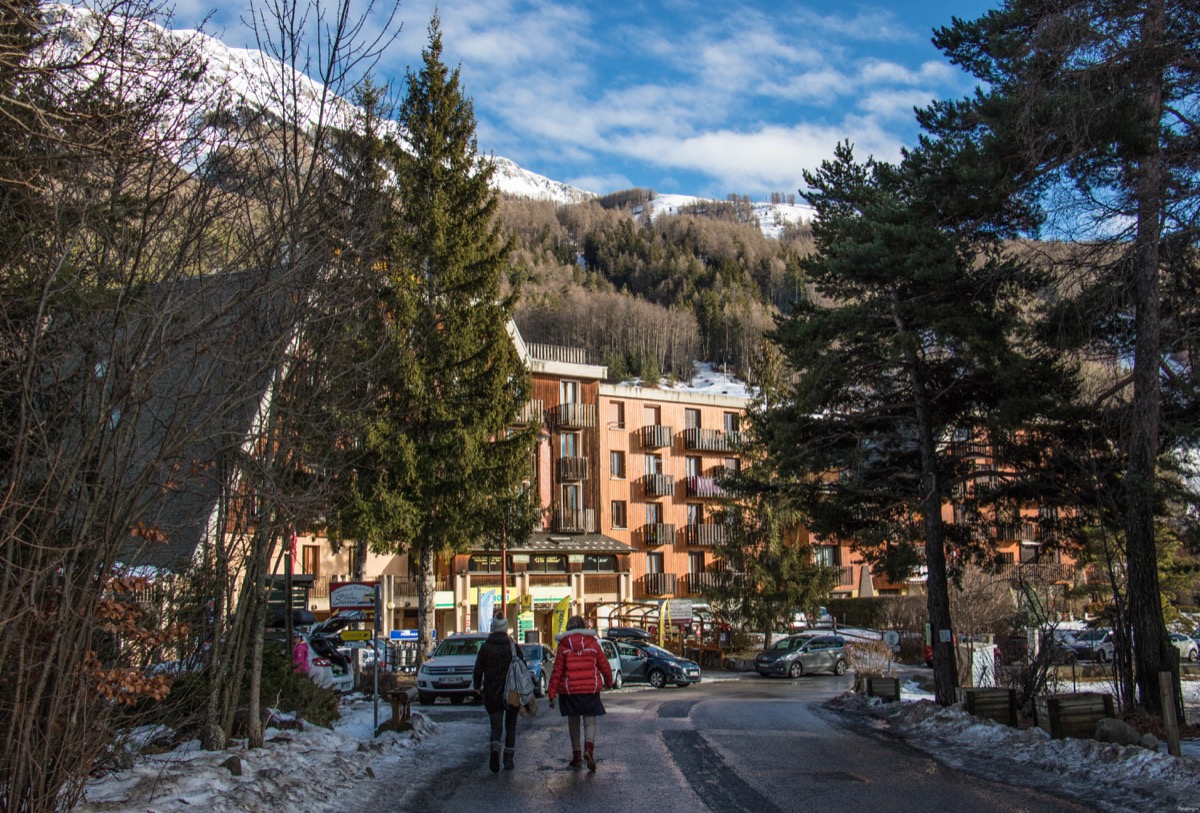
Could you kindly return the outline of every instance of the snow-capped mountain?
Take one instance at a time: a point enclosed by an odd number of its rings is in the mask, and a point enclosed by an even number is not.
[[[299,121],[303,127],[314,128],[321,119],[335,126],[347,126],[358,110],[349,101],[327,92],[323,84],[254,49],[234,48],[209,35],[191,30],[169,30],[150,22],[100,17],[84,7],[54,4],[44,9],[44,18],[52,36],[46,49],[47,59],[68,61],[71,55],[85,52],[106,29],[129,27],[133,46],[126,58],[138,60],[139,70],[159,63],[163,75],[150,74],[149,84],[170,79],[164,74],[177,66],[162,55],[180,51],[196,56],[206,68],[190,101],[182,102],[177,120],[190,122],[190,130],[180,144],[179,162],[185,166],[199,166],[207,150],[219,144],[220,134],[209,129],[210,114],[220,108],[262,110],[280,121]],[[577,203],[594,198],[598,195],[526,170],[509,159],[496,156],[493,186],[506,194],[564,204]],[[761,202],[751,205],[765,235],[778,238],[786,225],[812,220],[812,209],[802,206]],[[674,213],[683,207],[704,202],[704,198],[673,194],[658,195],[645,205],[651,217]],[[100,68],[93,68],[85,78],[94,82]]]

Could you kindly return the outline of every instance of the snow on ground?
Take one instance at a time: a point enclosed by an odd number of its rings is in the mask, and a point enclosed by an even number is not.
[[[664,379],[659,381],[656,388],[666,391],[684,392],[708,395],[725,395],[749,400],[753,398],[754,393],[748,384],[735,376],[724,371],[716,369],[712,363],[695,361],[693,365],[693,374],[690,380],[674,382]],[[621,382],[619,386],[645,386],[639,378]]]
[[[354,809],[378,791],[378,778],[416,775],[456,760],[478,735],[478,726],[469,725],[465,712],[463,722],[433,723],[418,711],[413,712],[414,731],[373,736],[373,704],[356,695],[342,703],[342,718],[331,730],[305,724],[302,730],[268,729],[266,747],[249,751],[242,741],[223,751],[203,752],[195,742],[186,743],[170,753],[140,757],[133,767],[89,781],[80,813],[181,813],[185,811],[272,813],[285,809],[316,813]],[[869,719],[872,727],[890,733],[952,768],[1004,782],[1031,786],[1092,804],[1106,811],[1184,810],[1200,807],[1200,742],[1185,740],[1182,758],[1142,748],[1071,739],[1052,740],[1040,728],[1016,729],[971,717],[960,707],[939,708],[917,681],[906,680],[902,688],[903,703],[891,704],[849,693],[831,702],[834,708]],[[1200,681],[1185,682],[1187,706],[1200,705]],[[738,673],[706,670],[704,681],[719,682],[742,679]],[[232,757],[240,759],[240,777],[221,765]],[[386,720],[391,712],[381,703],[380,720]]]

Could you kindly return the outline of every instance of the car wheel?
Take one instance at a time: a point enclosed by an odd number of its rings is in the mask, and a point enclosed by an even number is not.
[[[803,675],[803,666],[799,661],[795,661],[789,666],[788,675],[790,678],[797,679]]]
[[[623,684],[623,677],[621,672],[617,671],[613,676],[612,685],[612,689],[620,689]]]
[[[466,699],[466,695],[451,695],[450,700],[453,705],[462,705]]]
[[[1198,653],[1197,649],[1192,649],[1188,652],[1187,659],[1189,662],[1193,662],[1197,661]]]
[[[840,676],[845,674],[848,668],[848,663],[844,660],[838,660],[835,665],[834,672],[836,675]]]
[[[422,692],[418,694],[419,703],[422,705],[431,705],[435,704],[437,696],[430,693]]]
[[[654,669],[648,676],[648,681],[652,687],[659,689],[664,688],[666,684],[666,677],[664,672],[658,669]]]
[[[1101,663],[1106,663],[1108,659],[1107,652],[1102,649],[1097,652],[1097,660]]]

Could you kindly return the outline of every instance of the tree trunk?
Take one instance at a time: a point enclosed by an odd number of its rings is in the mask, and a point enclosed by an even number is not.
[[[424,660],[432,651],[436,622],[435,613],[436,569],[436,555],[425,546],[419,550],[418,605],[418,661]]]
[[[1151,713],[1161,713],[1162,706],[1158,688],[1158,672],[1171,671],[1170,644],[1162,615],[1155,534],[1155,491],[1161,397],[1159,371],[1161,350],[1160,329],[1159,246],[1161,236],[1165,178],[1157,131],[1138,167],[1137,188],[1137,225],[1132,273],[1135,308],[1135,354],[1127,478],[1127,591],[1133,642],[1135,674],[1141,706]],[[1164,35],[1164,9],[1162,0],[1148,2],[1141,24],[1142,48],[1152,63]],[[1163,71],[1160,65],[1152,65],[1144,82],[1147,115],[1157,129],[1163,113]]]

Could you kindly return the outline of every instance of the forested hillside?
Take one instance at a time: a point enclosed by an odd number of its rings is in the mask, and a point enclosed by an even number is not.
[[[611,378],[671,376],[688,377],[694,360],[710,361],[746,375],[754,348],[776,313],[785,313],[804,286],[798,261],[811,250],[811,233],[805,225],[791,228],[778,240],[766,237],[740,201],[713,202],[702,209],[650,218],[641,212],[653,193],[647,190],[631,190],[598,200],[566,205],[506,197],[502,207],[503,222],[516,235],[512,280],[522,290],[515,320],[528,341],[586,347],[595,361],[609,366]]]

